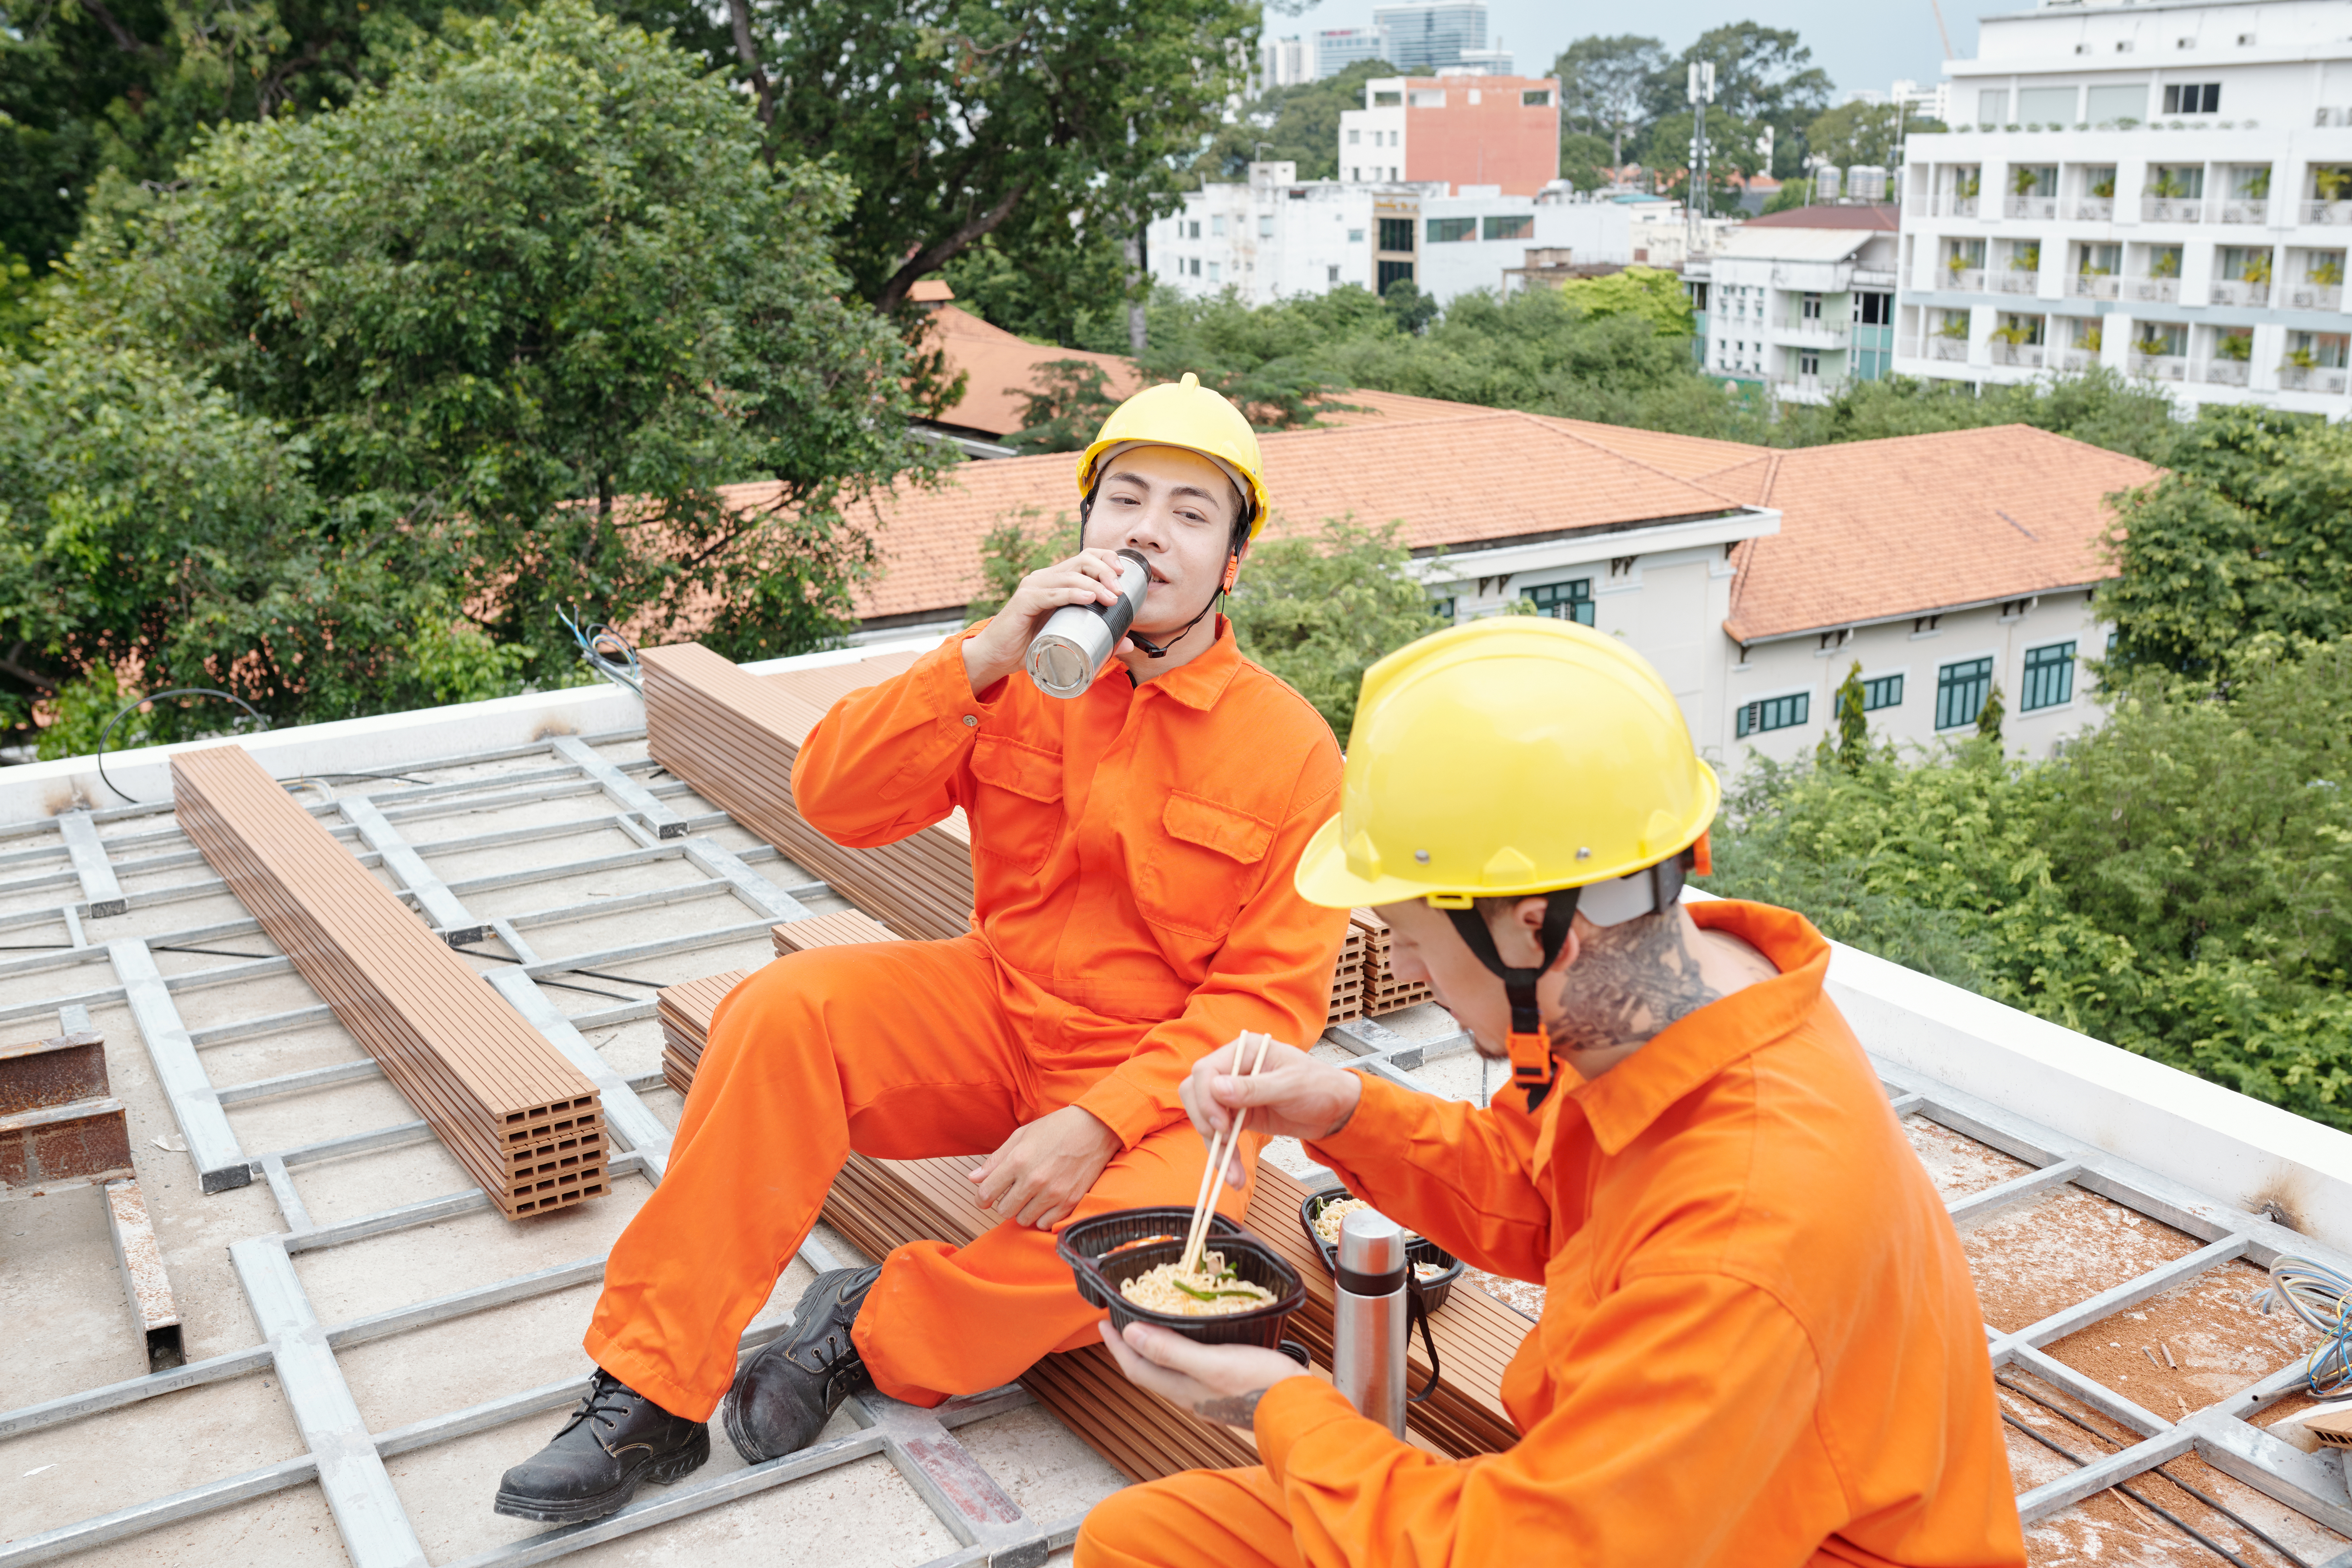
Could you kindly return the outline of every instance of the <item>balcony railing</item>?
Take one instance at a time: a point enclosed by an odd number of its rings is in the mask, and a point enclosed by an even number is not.
[[[1784,338],[1794,342],[1815,343],[1843,347],[1850,341],[1851,322],[1819,318],[1810,319],[1799,317],[1787,323],[1782,331]]]
[[[2263,198],[2236,198],[2219,203],[2218,221],[2224,224],[2264,224],[2267,220],[2267,200]]]
[[[2216,280],[2210,285],[2210,303],[2217,305],[2265,305],[2268,301],[2270,288],[2268,283],[2242,280]]]
[[[1946,287],[1958,291],[1981,292],[1985,287],[1985,270],[1980,268],[1948,268],[1946,270]]]
[[[2143,196],[2141,204],[2142,221],[2176,221],[2194,223],[2200,221],[2204,203],[2200,198]]]
[[[1947,192],[1937,195],[1935,202],[1935,213],[1938,216],[1971,217],[1977,216],[1979,211],[1979,198],[1975,196],[1964,196]]]
[[[2179,300],[2179,279],[2170,278],[2133,278],[2124,279],[2121,298],[2142,302],[2174,303]]]
[[[1989,343],[1991,363],[2040,369],[2044,362],[2044,352],[2042,344],[2013,343],[1997,339]]]
[[[2284,389],[2340,394],[2346,391],[2347,372],[2343,368],[2308,367],[2284,363],[2278,371],[2280,386]]]
[[[2115,203],[2112,197],[2084,197],[2077,199],[2074,205],[2074,217],[2079,220],[2098,221],[2109,221],[2113,219]]]
[[[2100,363],[2100,351],[2079,347],[2067,347],[2059,351],[2057,361],[2058,368],[2070,372],[2086,371]]]
[[[2038,291],[2038,272],[2031,269],[2012,269],[1990,274],[1989,279],[1991,291],[2002,293],[2033,295]]]
[[[2157,380],[2183,381],[2187,376],[2188,361],[2185,355],[2160,353],[2144,353],[2135,348],[2129,357],[2129,368],[2133,374]]]
[[[2223,359],[2215,359],[2206,363],[2202,369],[2201,380],[2208,384],[2236,386],[2247,385],[2249,366],[2246,362]]]
[[[1937,335],[1927,339],[1927,358],[1932,360],[1965,362],[1969,356],[1968,340]]]
[[[2042,219],[2055,219],[2059,202],[2053,197],[2012,195],[2007,198],[2004,206],[2006,216],[2012,218]]]
[[[2341,308],[2344,291],[2340,286],[2312,283],[2289,285],[2283,292],[2283,304],[2289,308],[2335,310]]]
[[[2118,298],[2122,279],[2112,275],[2077,273],[2070,279],[2069,292],[2073,297],[2113,300]]]

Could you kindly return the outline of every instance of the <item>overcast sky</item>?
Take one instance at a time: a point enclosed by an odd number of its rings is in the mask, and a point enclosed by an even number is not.
[[[1839,89],[1886,87],[1897,78],[1932,83],[1939,79],[1943,56],[1930,0],[1773,0],[1769,5],[1745,5],[1737,0],[1650,0],[1624,13],[1609,6],[1559,4],[1559,0],[1487,0],[1490,47],[1497,35],[1522,74],[1540,74],[1574,38],[1594,33],[1634,32],[1660,38],[1671,51],[1679,51],[1708,27],[1747,18],[1797,31]],[[1297,17],[1268,14],[1265,27],[1271,37],[1307,35],[1320,29],[1368,26],[1375,0],[1322,0]],[[2024,4],[1988,5],[1982,0],[1940,0],[1953,48],[1963,58],[1974,54],[1977,15],[2025,8]]]

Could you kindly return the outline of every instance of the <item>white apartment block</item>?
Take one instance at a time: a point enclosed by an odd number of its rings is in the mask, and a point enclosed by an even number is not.
[[[1443,304],[1475,289],[1507,292],[1513,271],[1528,266],[1530,250],[1568,251],[1575,261],[1626,262],[1630,258],[1628,211],[1614,204],[1568,201],[1558,192],[1541,197],[1507,196],[1491,188],[1460,187],[1450,196],[1444,185],[1298,181],[1293,162],[1252,163],[1247,184],[1212,184],[1186,195],[1181,210],[1150,225],[1146,234],[1150,269],[1155,280],[1190,297],[1211,299],[1230,289],[1253,306],[1302,295],[1319,295],[1350,285],[1379,292],[1399,279],[1410,279]]]
[[[2187,5],[2068,0],[1982,21],[1979,58],[1951,62],[1953,131],[1909,137],[1903,207],[1896,368],[1902,374],[1991,384],[2096,364],[2167,384],[2181,404],[2252,402],[2340,417],[2349,412],[2343,282],[2352,224],[2352,41],[2337,0],[2258,0]]]
[[[1888,374],[1893,350],[1897,236],[1890,227],[1790,227],[1777,223],[1751,223],[1724,237],[1710,256],[1685,262],[1681,270],[1696,315],[1695,350],[1702,370],[1712,377],[1759,385],[1777,400],[1824,404],[1852,381],[1882,379]],[[1877,217],[1880,208],[1804,209],[1860,221]]]

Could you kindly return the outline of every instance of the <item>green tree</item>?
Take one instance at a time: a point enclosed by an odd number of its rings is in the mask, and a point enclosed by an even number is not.
[[[1761,211],[1767,215],[1782,211],[1801,208],[1811,203],[1812,183],[1802,179],[1791,179],[1782,182],[1768,199]]]
[[[1764,123],[1711,108],[1706,117],[1709,210],[1720,214],[1736,205],[1736,193],[1744,180],[1769,170],[1763,152]],[[1688,110],[1661,115],[1650,124],[1643,142],[1642,161],[1646,167],[1671,175],[1658,185],[1659,192],[1683,201],[1689,199],[1688,163],[1695,117]]]
[[[1828,733],[1824,734],[1817,749],[1818,765],[1841,767],[1850,773],[1860,771],[1870,760],[1865,691],[1859,661],[1855,661],[1832,695],[1832,723],[1835,734],[1834,747]]]
[[[1802,171],[1806,128],[1828,106],[1831,84],[1826,73],[1811,64],[1811,52],[1794,30],[1768,28],[1750,20],[1712,27],[1649,79],[1648,106],[1654,120],[1686,111],[1687,66],[1696,61],[1710,61],[1717,67],[1717,95],[1708,115],[1711,132],[1719,115],[1750,127],[1748,135],[1751,147],[1768,124],[1775,134],[1771,174],[1780,178],[1793,177]]]
[[[1769,438],[1777,445],[1800,447],[2021,423],[2162,464],[2170,460],[2185,428],[2163,388],[2095,367],[2075,375],[2046,375],[2032,382],[1978,390],[1966,384],[1898,378],[1850,383],[1826,405],[1784,407]]]
[[[530,675],[551,681],[572,668],[575,652],[554,611],[576,604],[656,637],[690,613],[708,640],[740,658],[793,651],[835,634],[872,545],[840,517],[846,498],[924,463],[906,431],[905,352],[888,322],[843,301],[825,235],[851,201],[840,178],[803,163],[762,163],[761,132],[739,96],[686,56],[573,0],[552,0],[511,22],[461,23],[342,111],[222,129],[184,163],[175,188],[98,203],[70,267],[73,292],[51,328],[59,343],[146,343],[306,443],[319,490],[401,521],[383,542],[419,581],[442,581],[498,643],[530,648]],[[720,484],[772,480],[755,504],[726,502]]]
[[[1568,165],[1566,137],[1581,134],[1606,140],[1610,169],[1623,167],[1627,143],[1636,141],[1653,115],[1650,83],[1668,64],[1664,47],[1655,38],[1626,35],[1611,37],[1591,36],[1575,40],[1556,58],[1551,71],[1560,80],[1564,170]]]
[[[1561,142],[1561,176],[1579,191],[1593,191],[1611,182],[1615,167],[1615,153],[1610,141],[1590,132],[1564,131]]]
[[[2114,658],[2121,668],[2154,667],[2212,680],[2227,680],[2248,658],[2268,658],[2283,647],[2352,636],[2352,430],[2254,409],[2215,411],[2190,428],[2179,445],[2172,475],[2120,500],[2108,545],[2121,577],[2100,599],[2117,628]]]
[[[1990,687],[1986,700],[1976,719],[1975,731],[1979,738],[1997,745],[2002,739],[2002,722],[2005,710],[2000,685],[1996,679]]]
[[[1004,437],[1004,444],[1024,454],[1083,451],[1118,402],[1110,391],[1105,371],[1095,362],[1073,359],[1050,362],[1037,367],[1032,388],[1023,392],[1024,427]]]
[[[1049,522],[1041,509],[1031,505],[999,519],[982,541],[981,552],[984,590],[967,606],[966,624],[971,625],[995,616],[1028,574],[1076,554],[1081,547],[1081,528],[1076,512],[1056,512]]]
[[[1903,136],[1945,131],[1943,123],[1906,110],[1903,105],[1853,102],[1833,108],[1813,118],[1804,132],[1808,151],[1841,169],[1859,164],[1893,170],[1901,161]]]
[[[1243,652],[1300,691],[1344,740],[1350,731],[1363,671],[1379,658],[1442,626],[1423,586],[1405,573],[1411,553],[1396,542],[1394,525],[1375,531],[1334,519],[1315,534],[1262,535],[1244,564],[1226,607]]]
[[[1248,163],[1263,161],[1296,163],[1300,180],[1342,179],[1339,115],[1345,110],[1364,108],[1364,83],[1375,77],[1394,77],[1399,71],[1383,60],[1356,61],[1330,78],[1291,86],[1272,88],[1242,105],[1238,115],[1220,125],[1191,167],[1195,179],[1205,182],[1234,182],[1245,178]]]
[[[742,84],[778,157],[821,154],[853,194],[847,205],[824,214],[856,289],[886,314],[896,310],[911,286],[1020,218],[1021,263],[1079,276],[1103,244],[1119,245],[1174,202],[1181,169],[1219,127],[1227,100],[1241,88],[1257,36],[1257,7],[1234,0],[1084,0],[1050,14],[967,0],[877,5],[868,0],[733,0],[716,9],[673,0],[633,0],[624,14],[672,35]]]
[[[1599,277],[1571,279],[1560,285],[1558,292],[1571,309],[1584,319],[1595,321],[1626,315],[1650,323],[1658,335],[1686,339],[1696,329],[1691,300],[1676,272],[1638,266]]]

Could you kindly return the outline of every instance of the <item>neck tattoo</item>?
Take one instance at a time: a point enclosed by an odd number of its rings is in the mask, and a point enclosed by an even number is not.
[[[1560,1015],[1547,1026],[1549,1042],[1563,1052],[1601,1050],[1643,1044],[1684,1016],[1719,998],[1723,994],[1708,984],[1701,973],[1698,954],[1685,943],[1683,923],[1674,912],[1641,917],[1596,931],[1583,942],[1577,960],[1566,972]]]

